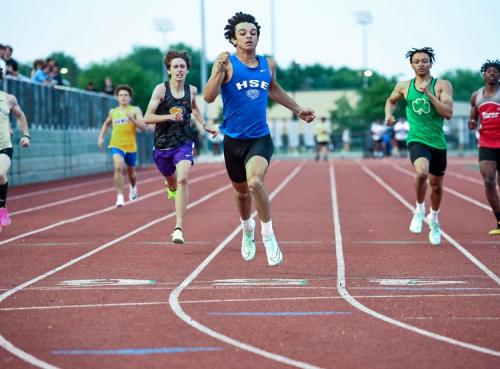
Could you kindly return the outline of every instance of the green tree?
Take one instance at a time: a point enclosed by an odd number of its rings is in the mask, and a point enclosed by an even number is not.
[[[390,80],[380,75],[374,74],[371,78],[369,87],[360,91],[361,99],[357,107],[355,115],[360,118],[360,119],[367,128],[370,122],[378,118],[384,118],[386,112],[384,112],[386,100],[392,92],[397,81],[393,78]],[[400,115],[402,111],[398,110],[395,114]]]
[[[341,130],[344,128],[351,128],[352,132],[353,131],[359,130],[365,127],[360,126],[359,121],[355,116],[353,106],[352,108],[346,96],[342,96],[335,101],[336,108],[330,112],[330,117],[333,124],[333,130]]]
[[[454,100],[459,101],[469,101],[471,94],[476,90],[484,84],[483,80],[480,73],[467,70],[452,70],[454,71],[449,71],[443,74],[441,78],[450,81],[453,87],[453,96]]]

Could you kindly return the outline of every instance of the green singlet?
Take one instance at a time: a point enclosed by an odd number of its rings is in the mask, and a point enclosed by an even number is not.
[[[417,90],[415,86],[415,79],[411,79],[406,99],[407,104],[406,109],[406,115],[409,122],[410,128],[407,140],[408,143],[413,142],[419,142],[434,148],[441,149],[447,149],[447,145],[443,129],[444,118],[440,116],[428,97],[424,93]],[[437,80],[433,77],[429,87],[430,92],[435,96],[435,85]]]

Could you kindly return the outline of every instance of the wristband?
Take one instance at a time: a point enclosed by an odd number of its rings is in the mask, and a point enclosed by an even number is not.
[[[27,137],[25,138],[31,139],[30,135],[28,134],[23,134],[22,137]]]

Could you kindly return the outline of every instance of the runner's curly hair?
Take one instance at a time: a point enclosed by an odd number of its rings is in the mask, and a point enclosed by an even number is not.
[[[405,57],[410,59],[410,64],[412,61],[412,57],[413,59],[414,54],[419,53],[424,53],[428,55],[431,61],[431,63],[434,63],[435,59],[435,56],[433,48],[429,47],[425,47],[421,48],[413,48],[406,53]]]
[[[133,89],[129,85],[123,84],[121,84],[116,87],[114,92],[115,96],[119,96],[118,95],[121,90],[124,90],[128,92],[131,98],[132,96],[133,98]]]
[[[497,60],[486,60],[486,61],[481,67],[481,72],[483,75],[486,71],[488,69],[491,67],[496,68],[499,73],[500,73],[500,60],[496,59]]]
[[[231,40],[236,38],[235,29],[237,24],[246,22],[251,23],[255,25],[257,30],[257,36],[260,36],[260,26],[257,22],[254,16],[241,12],[237,12],[233,17],[228,19],[228,23],[223,30],[225,30],[224,35],[227,40],[232,44]]]
[[[191,60],[189,55],[187,51],[169,50],[166,54],[164,58],[164,63],[168,70],[170,69],[171,63],[173,59],[180,58],[184,60],[186,62],[187,68],[189,71],[191,64]]]

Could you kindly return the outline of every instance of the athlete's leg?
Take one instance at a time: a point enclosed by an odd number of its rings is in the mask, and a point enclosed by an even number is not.
[[[440,207],[441,199],[442,201],[443,189],[443,184],[444,176],[435,176],[431,174],[429,176],[429,184],[431,188],[430,201],[431,199],[431,210],[438,211]]]
[[[497,165],[496,161],[483,160],[479,162],[480,172],[483,178],[485,189],[485,194],[488,202],[494,213],[500,212],[500,206],[499,199],[496,186],[497,186],[497,181],[496,177],[497,173]]]
[[[128,166],[127,164],[127,170],[129,181],[131,186],[134,187],[136,186],[137,178],[137,174],[134,166]]]
[[[178,162],[176,166],[177,180],[176,187],[177,189],[175,198],[176,220],[176,228],[183,228],[183,222],[186,211],[189,196],[188,181],[188,176],[189,170],[192,164],[190,160],[183,160]]]
[[[429,162],[427,158],[423,157],[419,157],[419,158],[415,160],[413,164],[415,171],[415,182],[414,184],[416,193],[417,203],[423,203],[425,199],[425,195],[427,187],[427,180],[429,176]]]
[[[8,179],[7,174],[11,164],[11,160],[9,156],[3,153],[0,153],[0,233],[3,226],[10,225],[11,221],[7,211],[6,206],[8,187]]]
[[[253,156],[248,161],[245,167],[246,171],[248,188],[255,202],[255,207],[260,219],[263,223],[267,223],[271,218],[271,214],[268,195],[264,186],[264,177],[268,168],[268,162],[264,157],[258,156]],[[241,218],[243,219],[249,219],[248,218]]]
[[[114,155],[113,153],[114,175],[114,182],[117,193],[123,195],[123,185],[124,181],[123,174],[124,162],[124,158],[120,155],[116,153]]]

